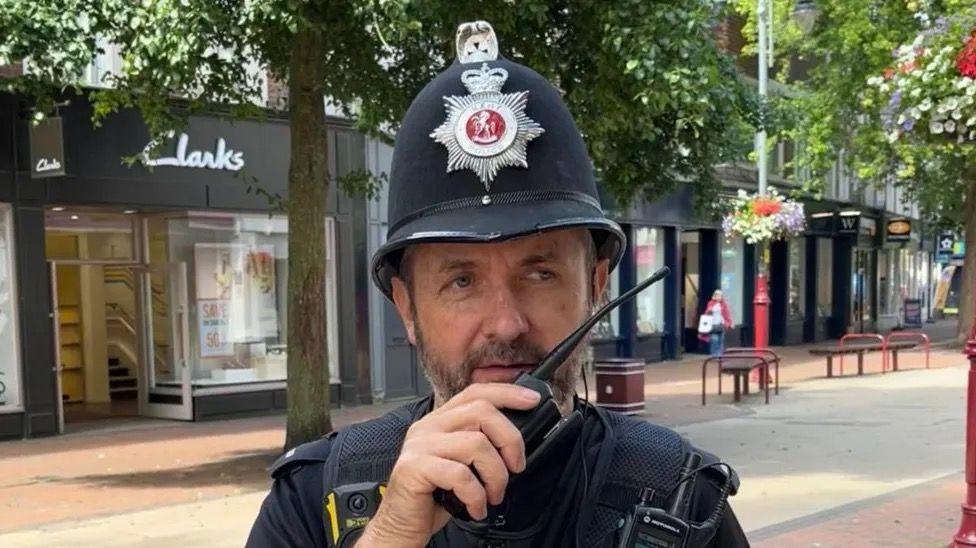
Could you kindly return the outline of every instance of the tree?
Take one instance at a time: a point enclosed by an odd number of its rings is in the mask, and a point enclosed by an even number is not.
[[[929,227],[957,229],[964,234],[966,252],[958,330],[960,340],[972,329],[974,290],[976,286],[976,140],[968,134],[961,141],[930,130],[928,115],[911,117],[904,109],[915,98],[945,98],[961,90],[945,89],[949,73],[956,70],[955,63],[946,64],[964,42],[975,24],[976,0],[911,0],[904,2],[837,0],[816,0],[819,17],[811,34],[805,36],[790,18],[793,2],[776,2],[773,19],[778,39],[777,47],[782,63],[781,77],[785,82],[792,66],[802,59],[813,64],[804,80],[790,82],[799,92],[790,102],[794,125],[783,129],[783,133],[806,144],[802,161],[814,175],[806,188],[815,194],[822,192],[828,172],[842,151],[859,180],[879,186],[891,181],[917,204]],[[937,69],[943,76],[917,78],[923,94],[902,98],[893,81],[897,77],[914,78],[916,68]],[[737,9],[748,17],[750,29],[755,23],[755,2],[737,0]],[[941,59],[932,41],[954,48]]]
[[[28,58],[29,73],[7,82],[8,88],[34,94],[43,108],[56,88],[73,84],[98,50],[99,39],[122,46],[123,72],[111,78],[112,89],[91,92],[97,119],[126,106],[138,108],[154,136],[181,125],[189,113],[219,109],[237,117],[256,114],[248,99],[255,96],[261,79],[244,68],[251,61],[287,82],[290,89],[291,165],[286,208],[290,218],[288,373],[288,448],[330,430],[325,338],[323,223],[328,180],[323,95],[333,102],[369,134],[389,141],[414,94],[454,59],[454,33],[460,22],[483,19],[493,23],[503,53],[536,69],[559,86],[586,137],[595,166],[605,187],[624,204],[638,195],[657,196],[686,183],[694,186],[701,201],[710,201],[719,188],[711,166],[741,157],[749,142],[750,96],[738,79],[730,59],[716,48],[713,37],[723,3],[716,0],[673,1],[625,1],[610,3],[526,0],[516,3],[494,0],[460,10],[456,2],[277,0],[156,0],[148,3],[125,0],[0,0],[0,65]]]

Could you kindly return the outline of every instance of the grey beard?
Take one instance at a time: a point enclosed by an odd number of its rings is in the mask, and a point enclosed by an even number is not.
[[[506,343],[489,343],[471,353],[459,367],[452,367],[442,361],[429,350],[424,342],[422,331],[415,318],[414,324],[418,354],[425,374],[432,387],[435,398],[435,405],[440,405],[454,397],[472,383],[472,374],[476,366],[487,361],[503,361],[523,363],[537,363],[545,357],[548,352],[521,339]],[[572,409],[576,386],[580,378],[582,366],[589,357],[588,347],[590,336],[588,335],[554,374],[549,383],[552,388],[554,399],[563,414],[568,414]]]

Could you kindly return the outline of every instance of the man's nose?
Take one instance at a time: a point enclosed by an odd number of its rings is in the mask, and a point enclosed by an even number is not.
[[[504,341],[511,341],[526,333],[529,328],[529,323],[521,307],[521,303],[514,292],[506,287],[496,287],[493,292],[489,307],[486,311],[486,319],[484,323],[483,333],[487,338]]]

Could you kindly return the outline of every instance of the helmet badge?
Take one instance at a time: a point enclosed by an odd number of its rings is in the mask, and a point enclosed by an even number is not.
[[[490,68],[486,61],[497,59],[497,43],[491,26],[484,21],[461,24],[458,30],[457,41],[459,60],[463,63],[482,63],[480,68],[463,71],[461,80],[470,95],[444,97],[447,120],[430,134],[431,138],[445,146],[448,151],[447,173],[467,168],[475,172],[488,192],[492,181],[502,167],[527,167],[526,150],[528,142],[546,131],[525,113],[529,92],[501,93],[509,73],[501,68]]]

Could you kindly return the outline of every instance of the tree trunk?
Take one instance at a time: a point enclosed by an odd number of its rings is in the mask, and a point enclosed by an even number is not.
[[[288,275],[287,392],[288,412],[285,448],[289,449],[305,442],[317,439],[332,430],[330,415],[330,389],[327,354],[325,286],[325,200],[328,182],[327,135],[322,88],[322,65],[324,41],[321,30],[307,27],[298,30],[293,41],[289,71],[289,107],[291,150],[288,190],[289,235],[288,240]]]
[[[964,209],[964,229],[965,252],[960,299],[958,329],[957,335],[960,342],[964,342],[968,337],[973,326],[974,314],[974,304],[976,285],[976,164],[966,170],[966,191]]]

